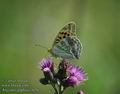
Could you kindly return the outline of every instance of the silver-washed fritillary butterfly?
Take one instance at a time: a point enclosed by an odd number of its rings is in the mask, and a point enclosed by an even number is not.
[[[49,50],[48,50],[52,55],[56,57],[60,57],[64,59],[79,59],[80,57],[81,50],[82,46],[80,41],[76,35],[76,26],[74,22],[69,22],[71,23],[66,24],[60,31],[56,37],[53,44],[51,49]]]

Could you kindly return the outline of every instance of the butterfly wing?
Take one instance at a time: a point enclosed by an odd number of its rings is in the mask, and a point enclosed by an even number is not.
[[[70,47],[68,41],[65,39],[63,39],[63,40],[55,45],[52,49],[52,51],[51,51],[54,56],[59,57],[66,59],[73,59],[74,57],[73,53],[70,51]]]
[[[62,32],[70,32],[75,33],[76,31],[76,26],[74,22],[71,22],[67,24],[59,31]]]
[[[70,48],[70,52],[73,53],[74,57],[77,59],[81,58],[80,57],[81,50],[82,46],[79,39],[75,36],[71,36],[71,37],[66,38],[68,42]]]
[[[60,31],[56,37],[54,41],[53,46],[55,45],[64,39],[64,38],[75,35],[76,33],[75,26],[76,26],[74,22],[69,22],[71,23],[66,24]]]
[[[72,22],[70,23],[69,23],[62,28],[55,39],[55,40],[52,47],[51,51],[50,51],[52,55],[57,57],[61,57],[65,59],[76,59],[74,58],[79,59],[81,50],[81,44],[79,40],[75,35],[76,31],[75,28],[75,24],[76,23]]]

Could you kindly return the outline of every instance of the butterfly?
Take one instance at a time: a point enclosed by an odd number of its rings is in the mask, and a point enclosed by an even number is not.
[[[52,48],[47,51],[49,52],[53,55],[52,56],[64,58],[62,59],[79,59],[80,57],[81,50],[82,46],[80,41],[76,35],[76,24],[73,22],[69,22],[71,23],[66,24],[60,31],[57,35],[53,43]]]

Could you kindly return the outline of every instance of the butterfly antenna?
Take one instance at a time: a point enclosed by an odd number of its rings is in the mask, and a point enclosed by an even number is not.
[[[35,44],[35,46],[38,46],[43,48],[47,50],[48,50],[48,48],[44,46],[39,44]]]

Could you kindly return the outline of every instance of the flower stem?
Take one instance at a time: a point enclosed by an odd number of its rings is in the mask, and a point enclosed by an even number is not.
[[[59,94],[62,94],[61,89],[61,85],[59,85]]]
[[[61,94],[65,91],[66,87],[65,89],[65,86],[61,92]]]
[[[55,91],[55,94],[59,94],[55,86],[55,84],[51,83],[51,84]]]

